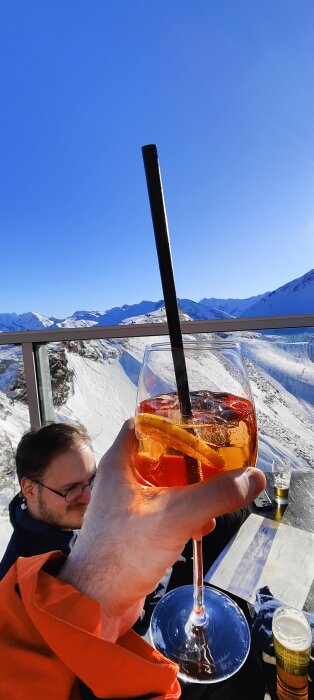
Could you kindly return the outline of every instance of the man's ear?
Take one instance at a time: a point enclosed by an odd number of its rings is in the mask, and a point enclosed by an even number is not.
[[[36,483],[30,479],[26,477],[22,477],[20,484],[21,488],[22,495],[24,496],[25,500],[31,502],[35,501],[37,490],[36,492],[37,487]]]

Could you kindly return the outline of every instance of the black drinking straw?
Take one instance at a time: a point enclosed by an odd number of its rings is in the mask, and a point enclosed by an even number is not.
[[[168,227],[156,144],[142,146],[142,151],[155,238],[166,312],[176,382],[181,414],[183,418],[192,418],[192,412],[188,381],[183,344],[176,293]],[[201,480],[201,469],[197,460],[185,454],[185,464],[188,483],[194,483]]]
[[[162,285],[172,353],[180,409],[182,417],[191,417],[192,413],[186,366],[176,293],[168,228],[159,163],[156,144],[142,146],[142,151],[152,218]]]

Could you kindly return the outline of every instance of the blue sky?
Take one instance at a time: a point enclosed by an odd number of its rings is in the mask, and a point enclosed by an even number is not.
[[[0,5],[0,139],[0,233],[1,237],[0,312],[36,311],[61,318],[79,309],[101,310],[146,299],[160,299],[162,295],[140,146],[157,143],[163,179],[178,296],[198,300],[205,296],[242,298],[272,290],[314,267],[314,5],[312,0],[85,0],[7,0]]]

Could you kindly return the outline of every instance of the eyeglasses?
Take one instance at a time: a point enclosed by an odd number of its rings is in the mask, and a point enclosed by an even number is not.
[[[86,487],[92,489],[96,475],[96,471],[91,477],[87,483],[70,487],[65,493],[63,493],[50,487],[43,483],[35,479],[33,479],[34,482],[43,487],[60,496],[65,499],[67,503],[71,503],[80,497],[83,493]]]

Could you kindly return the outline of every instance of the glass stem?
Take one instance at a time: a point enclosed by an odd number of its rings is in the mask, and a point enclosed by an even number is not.
[[[196,626],[205,626],[207,619],[204,606],[203,569],[202,539],[196,540],[193,539],[193,575],[194,597],[194,602],[191,623]]]

